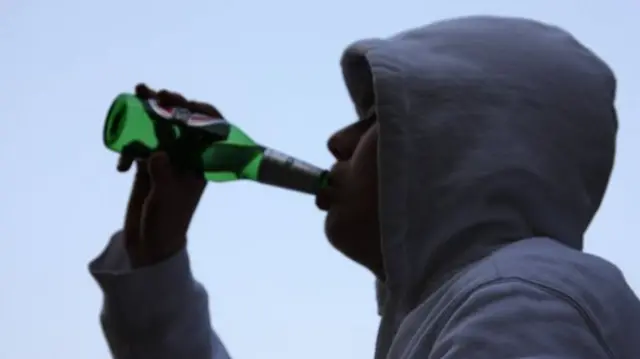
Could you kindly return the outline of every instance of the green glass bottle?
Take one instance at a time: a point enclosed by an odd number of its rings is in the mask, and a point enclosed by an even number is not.
[[[310,194],[314,194],[327,184],[327,171],[290,156],[258,144],[236,126],[221,118],[214,118],[182,108],[168,108],[160,106],[154,99],[142,100],[134,95],[123,93],[116,97],[109,109],[103,131],[103,139],[106,146],[111,150],[138,158],[143,158],[157,150],[165,150],[180,163],[188,167],[201,169],[206,179],[215,182],[222,182],[245,179]]]

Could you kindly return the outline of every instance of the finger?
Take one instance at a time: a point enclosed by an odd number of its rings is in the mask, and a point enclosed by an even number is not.
[[[140,236],[140,225],[143,206],[150,192],[151,185],[149,175],[144,161],[138,161],[136,164],[137,170],[134,178],[133,185],[128,204],[127,215],[125,222],[125,235],[128,246],[135,246],[139,244]]]
[[[150,187],[150,177],[149,173],[147,169],[148,165],[146,160],[142,160],[140,161],[136,161],[136,173],[134,179],[133,189],[131,198],[133,202],[142,203],[148,194]]]
[[[173,177],[173,168],[172,170],[170,159],[167,153],[163,152],[156,152],[149,158],[147,167],[153,188],[162,187],[171,181]]]
[[[134,161],[135,160],[131,157],[123,155],[121,155],[118,160],[117,167],[117,171],[123,173],[123,172],[127,172],[131,167]]]
[[[195,101],[188,101],[187,108],[193,112],[202,114],[210,116],[214,118],[223,118],[222,114],[213,106],[207,103]]]
[[[159,103],[164,106],[175,107],[186,107],[188,101],[180,94],[175,92],[171,92],[166,90],[162,90],[157,93],[157,98]]]
[[[153,98],[157,96],[156,92],[143,83],[140,83],[135,86],[135,93],[139,98],[146,99]]]

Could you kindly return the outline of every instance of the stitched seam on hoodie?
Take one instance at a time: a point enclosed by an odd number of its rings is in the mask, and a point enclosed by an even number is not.
[[[576,310],[586,323],[590,332],[606,352],[609,358],[615,358],[615,357],[606,340],[600,331],[598,326],[584,307],[569,295],[561,291],[543,284],[533,281],[521,278],[508,278],[514,281],[527,283],[559,298],[572,306]]]

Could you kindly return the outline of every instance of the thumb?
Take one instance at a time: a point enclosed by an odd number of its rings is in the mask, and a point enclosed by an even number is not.
[[[171,182],[173,178],[173,171],[170,159],[166,152],[157,152],[150,157],[148,161],[148,170],[150,177],[152,186],[156,189],[163,187]]]

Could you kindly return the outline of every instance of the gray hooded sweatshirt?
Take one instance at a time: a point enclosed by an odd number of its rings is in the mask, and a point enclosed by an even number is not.
[[[346,85],[359,114],[374,108],[379,121],[380,220],[386,281],[378,284],[381,320],[374,358],[401,359],[636,359],[640,358],[640,304],[618,268],[603,259],[582,252],[584,233],[601,203],[613,165],[617,122],[614,106],[616,79],[607,65],[564,30],[529,20],[492,17],[467,17],[439,22],[388,38],[357,41],[346,50],[342,62]],[[89,267],[105,294],[102,324],[113,355],[120,359],[224,359],[229,357],[210,326],[205,290],[192,278],[185,252],[157,266],[134,271],[129,270],[119,234],[115,236],[103,254]]]

